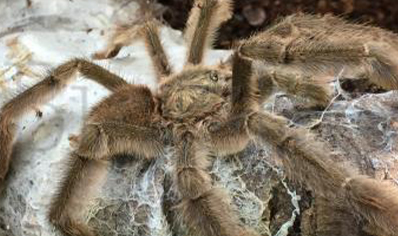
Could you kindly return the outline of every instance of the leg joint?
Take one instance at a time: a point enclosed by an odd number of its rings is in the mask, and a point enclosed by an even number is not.
[[[92,159],[99,159],[103,158],[107,156],[109,147],[108,146],[108,136],[105,134],[100,125],[94,124],[88,124],[83,130],[81,137],[79,141],[79,146],[77,150],[78,155],[86,157]]]
[[[210,175],[203,170],[191,167],[185,167],[178,171],[177,178],[178,189],[183,198],[196,199],[212,188],[211,178]]]

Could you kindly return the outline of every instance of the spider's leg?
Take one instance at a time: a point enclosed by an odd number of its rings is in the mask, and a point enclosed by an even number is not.
[[[100,127],[103,129],[93,131],[93,127],[86,127],[83,131],[80,145],[78,149],[70,155],[68,162],[68,169],[65,176],[63,177],[59,188],[52,200],[48,217],[52,224],[58,228],[64,235],[73,236],[94,236],[93,232],[82,221],[82,211],[87,203],[96,192],[104,177],[107,172],[107,159],[118,154],[129,154],[146,158],[152,158],[160,154],[163,146],[162,133],[157,130],[144,127],[132,126],[128,124],[116,123],[106,124],[99,124],[96,128]]]
[[[149,156],[150,157],[159,155],[162,152],[164,143],[160,137],[165,137],[168,132],[158,127],[145,127],[119,122],[105,122],[93,124],[88,123],[83,129],[79,147],[76,151],[79,155],[89,156],[92,158],[101,158],[110,154],[108,153],[124,153],[133,154],[145,157]]]
[[[252,72],[247,72],[254,77],[255,88],[253,88],[253,94],[257,94],[257,99],[260,104],[264,103],[273,93],[275,87],[289,95],[304,99],[312,105],[315,106],[326,106],[330,101],[331,96],[333,92],[329,83],[333,81],[335,78],[331,76],[313,76],[307,75],[304,71],[290,68],[283,66],[275,66],[269,67],[258,61],[254,61],[252,67]],[[231,55],[227,61],[219,64],[221,69],[232,67],[236,54]],[[235,74],[239,72],[243,66],[236,62],[235,69]],[[240,54],[241,60],[245,60],[241,58],[250,59]],[[240,81],[239,76],[235,76],[237,80]]]
[[[182,200],[176,209],[180,216],[180,218],[190,231],[190,235],[215,236],[254,236],[258,234],[244,227],[240,221],[231,205],[229,198],[222,189],[213,187],[211,177],[207,169],[209,165],[208,155],[208,151],[197,143],[195,139],[191,133],[185,132],[182,136],[176,147],[177,162],[176,169],[175,184]]]
[[[260,33],[242,42],[240,49],[242,55],[258,60],[261,60],[269,66],[283,66],[300,70],[309,75],[337,75],[343,68],[347,74],[352,73],[356,76],[366,76],[374,83],[386,89],[398,89],[398,50],[396,46],[398,39],[397,35],[392,34],[377,28],[345,23],[344,21],[330,17],[326,19],[309,16],[296,17],[294,16],[288,18],[266,31]]]
[[[398,187],[392,182],[373,179],[367,176],[355,176],[350,179],[348,179],[344,185],[345,196],[350,206],[356,214],[366,219],[369,223],[368,230],[373,234],[383,236],[381,235],[386,235],[390,236],[397,235],[398,229]]]
[[[305,76],[302,71],[291,71],[280,67],[276,67],[269,71],[260,69],[255,72],[255,77],[257,77],[260,97],[259,102],[262,103],[272,94],[274,85],[275,87],[289,95],[304,99],[313,106],[325,106],[329,103],[333,92],[330,85],[327,83],[331,81],[331,78],[325,76],[322,82],[322,77],[317,77],[317,80],[312,76]]]
[[[223,123],[216,122],[209,125],[209,134],[214,150],[221,155],[225,155],[238,152],[245,148],[249,140],[246,121],[248,115],[258,109],[258,100],[261,96],[256,93],[258,86],[252,74],[252,60],[240,56],[238,51],[232,56],[232,96],[231,101],[232,105],[228,120]]]
[[[359,176],[348,172],[333,161],[329,154],[331,152],[320,142],[315,140],[306,130],[298,128],[288,128],[288,123],[286,119],[264,112],[262,113],[256,113],[249,117],[248,123],[248,127],[251,133],[262,140],[274,145],[283,157],[283,164],[288,176],[290,179],[306,186],[317,195],[333,199],[336,195],[345,201],[345,205],[352,213],[352,217],[359,217],[367,221],[369,227],[379,234],[391,236],[396,234],[398,227],[398,188],[387,181],[380,181],[366,177]]]
[[[238,51],[233,56],[232,79],[232,97],[231,104],[232,102],[231,114],[236,115],[246,115],[252,111],[257,110],[258,106],[258,87],[255,80],[253,78],[252,64],[253,64],[252,60],[241,56]]]
[[[185,37],[188,47],[187,64],[199,64],[202,62],[205,50],[211,47],[215,37],[216,32],[221,24],[230,18],[232,14],[231,6],[232,6],[231,0],[197,0],[194,2],[194,6],[191,10],[189,18],[187,23],[187,27],[185,31]]]
[[[115,29],[111,36],[107,41],[107,43],[104,49],[93,54],[92,57],[94,59],[107,59],[112,58],[118,55],[118,54],[122,48],[123,47],[130,45],[137,37],[140,27],[139,25],[134,25],[130,26],[120,26]]]
[[[99,66],[83,59],[74,59],[61,65],[55,69],[43,80],[12,99],[1,108],[0,121],[0,182],[5,179],[9,166],[12,149],[12,143],[14,139],[15,131],[14,123],[19,118],[36,107],[45,103],[50,100],[66,86],[73,81],[75,73],[79,72],[86,77],[102,85],[112,91],[114,91],[120,87],[128,84],[123,79]]]
[[[246,120],[246,116],[232,116],[224,123],[215,122],[209,125],[208,131],[212,148],[218,155],[228,155],[240,152],[246,147],[250,140],[247,130]]]
[[[127,28],[123,28],[118,29],[110,40],[104,51],[98,52],[92,56],[96,59],[100,59],[111,58],[117,55],[121,48],[124,46],[130,45],[132,42],[141,37],[143,38],[145,42],[146,48],[152,61],[153,65],[157,75],[158,82],[160,82],[162,77],[166,77],[172,73],[172,69],[169,63],[168,58],[163,47],[159,34],[159,27],[160,23],[155,20],[147,21],[141,25],[135,25]]]
[[[158,82],[161,82],[161,78],[168,76],[172,73],[172,69],[170,65],[166,54],[159,36],[159,30],[158,25],[159,23],[155,21],[149,21],[144,24],[142,29],[142,33],[145,40],[146,49],[149,53],[157,75]]]
[[[97,192],[106,173],[107,165],[106,161],[101,161],[84,158],[73,152],[68,156],[68,166],[64,176],[60,182],[60,186],[52,200],[50,205],[50,209],[48,217],[51,223],[66,236],[95,236],[91,228],[84,223],[81,213],[85,206],[93,195]]]
[[[79,139],[78,147],[71,155],[69,168],[65,176],[61,182],[61,186],[52,201],[49,214],[50,221],[62,231],[65,235],[72,236],[90,236],[94,234],[88,227],[81,223],[81,210],[85,206],[86,200],[92,196],[94,189],[106,171],[106,163],[110,158],[119,154],[128,154],[149,159],[158,156],[162,152],[164,144],[170,138],[167,132],[163,129],[155,126],[159,126],[156,122],[152,122],[152,118],[156,113],[155,105],[149,89],[145,87],[129,85],[107,98],[94,108],[88,117],[86,121]]]
[[[363,231],[363,223],[354,217],[353,217],[351,209],[347,207],[342,196],[337,196],[333,199],[322,196],[314,196],[314,200],[312,202],[312,209],[303,213],[301,221],[301,229],[302,235],[311,235],[334,236],[354,236],[369,235]]]
[[[127,85],[117,91],[117,92],[106,98],[99,104],[92,109],[90,114],[87,119],[81,133],[80,143],[77,149],[77,153],[82,156],[90,156],[93,158],[100,158],[104,156],[108,156],[109,152],[114,153],[128,153],[134,150],[134,153],[143,156],[157,156],[163,148],[163,138],[171,138],[170,133],[157,122],[159,114],[157,108],[158,105],[148,87],[135,85]]]
[[[278,148],[278,151],[288,156],[282,160],[288,177],[293,181],[300,183],[306,183],[313,190],[317,193],[322,194],[331,195],[340,189],[345,180],[350,175],[341,168],[335,164],[329,154],[330,153],[321,142],[316,142],[306,129],[296,129],[288,128],[289,124],[288,120],[284,118],[265,112],[252,114],[248,120],[248,127],[252,134],[256,135],[262,140]]]
[[[234,122],[227,122],[215,128],[210,125],[209,129],[211,138],[218,142],[216,146],[234,140],[231,136],[238,135],[247,143],[247,137],[255,136],[275,146],[280,153],[284,156],[283,163],[288,176],[293,181],[305,185],[317,195],[332,199],[336,197],[344,200],[343,206],[353,211],[351,217],[358,216],[368,222],[370,227],[377,232],[384,232],[380,235],[387,235],[392,236],[397,231],[398,223],[398,189],[388,183],[369,179],[350,174],[331,159],[330,152],[322,143],[317,141],[303,129],[288,128],[289,123],[286,119],[264,112],[259,112],[255,104],[258,99],[256,95],[258,87],[252,85],[254,78],[250,72],[252,63],[240,49],[233,57],[232,106],[230,120],[238,120]]]

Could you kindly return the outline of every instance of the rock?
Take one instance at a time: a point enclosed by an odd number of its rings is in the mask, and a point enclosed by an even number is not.
[[[249,24],[253,26],[258,26],[263,24],[263,23],[266,19],[266,14],[264,9],[250,5],[248,5],[243,8],[242,12]]]

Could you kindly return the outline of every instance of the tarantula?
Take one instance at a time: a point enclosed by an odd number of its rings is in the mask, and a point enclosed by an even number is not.
[[[50,206],[48,218],[64,235],[77,236],[91,236],[95,233],[77,218],[73,206],[89,184],[89,175],[104,162],[119,154],[131,154],[142,158],[153,159],[161,155],[165,146],[173,146],[175,158],[173,180],[181,200],[176,210],[192,235],[215,236],[246,236],[258,234],[241,223],[223,190],[214,187],[208,169],[210,163],[209,154],[229,155],[243,150],[251,139],[257,139],[274,145],[282,157],[287,176],[312,191],[316,197],[330,203],[329,218],[317,235],[349,235],[349,219],[355,218],[358,224],[363,224],[372,235],[398,235],[398,189],[386,181],[380,181],[351,173],[332,161],[329,156],[330,150],[308,133],[305,128],[291,127],[286,119],[262,110],[261,106],[276,87],[292,95],[302,97],[316,105],[326,105],[330,98],[330,92],[323,78],[327,75],[332,75],[344,69],[344,73],[368,78],[374,83],[386,89],[398,89],[397,37],[393,34],[374,27],[352,24],[331,16],[320,17],[305,15],[294,15],[284,19],[267,30],[239,43],[229,61],[215,66],[202,65],[204,53],[210,47],[220,25],[231,17],[231,0],[196,0],[188,21],[185,36],[188,47],[186,64],[181,72],[175,72],[169,63],[161,42],[158,31],[159,23],[152,20],[133,30],[144,39],[157,75],[158,88],[154,91],[143,85],[128,84],[124,79],[84,59],[73,59],[57,67],[43,80],[14,98],[2,107],[0,121],[0,180],[4,180],[10,162],[15,131],[14,122],[34,107],[50,100],[66,86],[79,73],[109,89],[113,93],[95,106],[86,118],[80,135],[76,137],[76,148],[69,155],[70,165]],[[96,54],[97,58],[115,56],[121,48],[132,41],[131,31],[127,30],[113,38],[104,52]]]

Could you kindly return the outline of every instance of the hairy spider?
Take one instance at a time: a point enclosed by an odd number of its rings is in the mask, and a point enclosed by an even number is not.
[[[257,139],[274,145],[282,157],[287,176],[312,191],[316,197],[330,203],[329,208],[325,207],[326,224],[318,235],[349,235],[341,229],[351,227],[345,219],[354,218],[374,235],[398,235],[398,189],[386,181],[380,181],[351,173],[332,161],[329,155],[330,151],[303,128],[289,126],[289,120],[261,110],[261,104],[265,102],[275,87],[295,96],[303,97],[315,105],[326,105],[331,97],[324,77],[338,72],[344,69],[344,73],[367,78],[372,82],[386,89],[398,89],[398,65],[396,61],[398,38],[393,34],[374,27],[346,23],[341,19],[329,16],[323,17],[296,15],[288,17],[267,30],[241,42],[228,62],[213,66],[202,66],[202,60],[206,49],[210,48],[218,27],[231,17],[231,0],[196,0],[188,21],[185,36],[188,47],[186,64],[181,72],[174,72],[169,63],[158,34],[158,22],[149,20],[141,26],[118,32],[104,52],[96,54],[96,58],[113,57],[125,46],[138,36],[143,38],[157,74],[158,88],[153,92],[146,86],[129,84],[121,78],[95,64],[82,59],[73,59],[57,67],[43,80],[14,98],[2,107],[0,121],[0,180],[4,180],[9,166],[15,131],[14,122],[29,110],[50,100],[66,86],[79,73],[109,89],[113,93],[95,106],[86,119],[80,135],[76,139],[76,148],[69,155],[70,162],[69,167],[51,204],[48,216],[50,221],[65,235],[76,236],[91,236],[96,234],[78,218],[73,210],[76,199],[88,186],[90,174],[104,162],[119,154],[133,154],[142,158],[153,159],[160,156],[167,145],[173,147],[175,158],[173,180],[180,198],[180,204],[175,208],[179,213],[179,218],[189,229],[191,235],[218,236],[240,236],[259,235],[254,231],[247,228],[240,221],[223,190],[214,187],[208,170],[210,154],[229,155],[243,150],[251,139]]]

